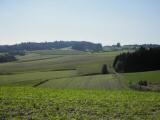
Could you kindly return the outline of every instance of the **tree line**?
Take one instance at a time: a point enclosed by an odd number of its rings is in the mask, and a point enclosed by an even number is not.
[[[8,62],[15,61],[17,60],[16,55],[22,56],[26,54],[25,53],[24,51],[8,51],[10,52],[1,53],[0,56],[0,63]]]
[[[154,48],[149,48],[141,47],[141,48],[134,52],[128,53],[130,52],[126,53],[123,53],[117,56],[116,57],[113,64],[114,69],[118,72],[136,72],[145,71],[156,70],[160,70],[160,47]]]
[[[54,42],[50,42],[36,43],[32,42],[24,43],[13,45],[1,45],[0,48],[0,52],[4,52],[19,51],[30,51],[39,50],[54,49],[52,48],[57,49],[69,47],[73,49],[74,49],[82,51],[102,51],[103,49],[101,44],[97,44],[89,42],[83,41],[56,41]]]
[[[8,62],[15,61],[17,60],[15,56],[11,54],[7,53],[8,54],[4,54],[0,55],[0,63]]]

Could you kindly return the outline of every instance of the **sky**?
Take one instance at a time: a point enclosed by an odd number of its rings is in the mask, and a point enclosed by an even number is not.
[[[116,44],[118,41],[122,44],[160,44],[160,0],[0,0],[0,44],[12,44],[24,42],[40,42],[60,40],[89,41],[96,43],[101,43],[104,45],[109,45]]]

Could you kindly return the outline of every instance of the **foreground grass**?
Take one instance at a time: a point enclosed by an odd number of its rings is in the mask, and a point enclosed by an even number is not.
[[[0,119],[61,119],[63,120],[80,119],[78,120],[87,119],[93,120],[98,119],[112,119],[133,120],[137,119],[154,120],[158,120],[160,117],[160,97],[159,93],[146,92],[124,91],[115,91],[93,90],[63,90],[43,89],[39,88],[17,87],[0,87]]]

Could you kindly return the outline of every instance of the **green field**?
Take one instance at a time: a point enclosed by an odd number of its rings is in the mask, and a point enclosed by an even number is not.
[[[109,119],[134,120],[159,120],[160,116],[160,97],[159,93],[146,92],[123,91],[115,91],[93,90],[62,90],[31,88],[24,87],[18,88],[10,88],[2,87],[0,93],[0,119],[42,119],[46,119],[69,120],[95,120],[100,119],[105,120]]]
[[[115,72],[112,66],[115,56],[125,51],[103,52],[93,53],[62,49],[60,50],[50,50],[28,51],[25,56],[17,56],[18,61],[0,64],[0,119],[58,119],[65,120],[63,119],[82,120],[104,120],[108,119],[135,120],[160,120],[160,97],[159,93],[153,92],[140,92],[130,89],[130,84],[136,84],[140,80],[145,80],[152,84],[160,84],[160,71],[155,71],[131,73],[126,73],[120,74]],[[102,64],[106,64],[108,68],[109,74],[103,75],[101,74]]]
[[[92,65],[96,63],[107,63],[112,64],[113,58],[114,57],[108,57],[103,55],[99,55],[99,56],[92,54],[94,55],[70,55],[53,58],[50,58],[42,60],[35,60],[24,62],[16,62],[0,64],[0,73],[4,73],[19,72],[33,71],[37,71],[42,70],[40,71],[49,70],[58,70],[71,69],[75,69],[79,66],[84,65],[88,65],[88,64]]]
[[[1,75],[0,78],[0,86],[33,86],[39,83],[40,82],[47,80],[54,79],[56,79],[66,77],[71,77],[76,75],[75,71],[73,70],[69,70],[67,71],[49,71],[43,72],[39,71],[33,72],[20,73],[7,75]]]
[[[143,72],[127,73],[121,74],[124,76],[124,80],[131,84],[134,84],[141,80],[144,81],[146,81],[150,83],[156,84],[160,84],[160,71],[158,70],[159,71],[155,71]]]
[[[127,89],[127,86],[121,81],[115,78],[115,76],[111,74],[107,75],[102,75],[86,76],[71,77],[56,79],[50,80],[46,82],[45,83],[40,85],[39,87],[53,88],[70,89],[99,89],[104,90],[102,89],[111,90],[109,89],[114,90],[118,90]]]
[[[126,88],[126,85],[120,80],[115,77],[113,73],[113,69],[112,67],[114,56],[118,54],[121,52],[114,52],[88,53],[80,52],[72,50],[59,50],[55,52],[55,50],[45,50],[43,51],[37,51],[29,52],[24,56],[18,56],[18,61],[14,62],[0,64],[0,86],[32,86],[43,87],[60,88],[89,89],[121,89]],[[103,64],[107,64],[110,74],[108,75],[97,75],[101,73],[102,66]],[[76,53],[77,55],[74,54]],[[87,76],[90,75],[92,76]]]

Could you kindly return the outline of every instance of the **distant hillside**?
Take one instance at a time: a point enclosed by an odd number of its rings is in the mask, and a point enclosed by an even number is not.
[[[22,51],[26,50],[29,51],[40,50],[55,49],[59,49],[69,47],[76,50],[84,51],[88,51],[92,52],[97,51],[101,51],[102,49],[102,45],[84,41],[56,41],[54,42],[50,42],[38,43],[32,42],[24,43],[13,45],[4,45],[0,46],[0,52],[4,52],[17,51]]]

